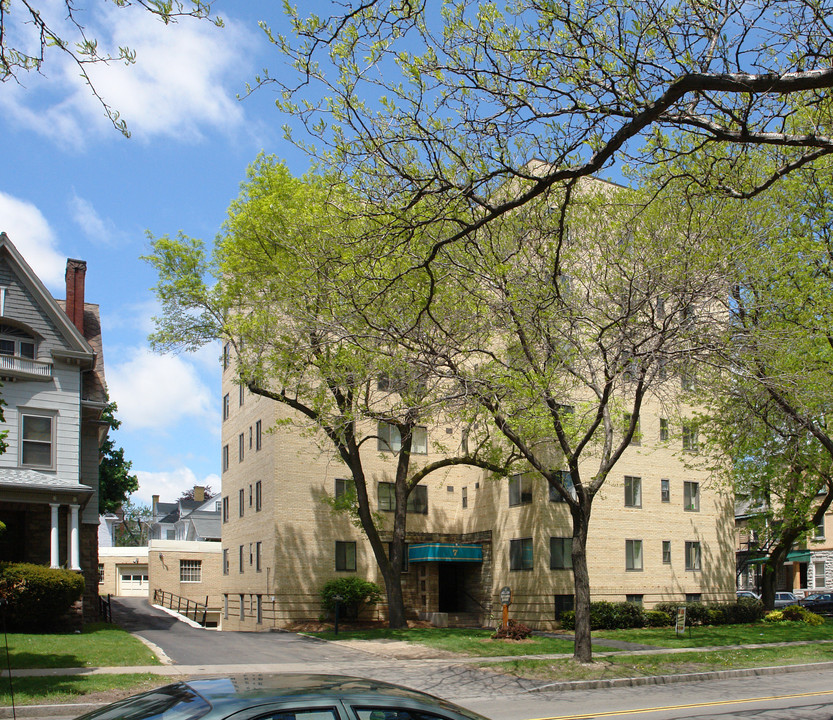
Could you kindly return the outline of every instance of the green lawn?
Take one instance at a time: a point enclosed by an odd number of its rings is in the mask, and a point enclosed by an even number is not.
[[[338,636],[331,632],[313,633],[308,634],[330,640],[348,640],[352,639],[373,640],[394,639],[418,644],[439,650],[454,652],[470,656],[481,656],[485,657],[536,654],[557,654],[573,652],[573,642],[569,640],[535,637],[522,641],[491,640],[492,630],[484,629],[451,628],[409,629],[396,630],[385,628],[365,630],[349,630],[340,632]]]
[[[14,669],[113,666],[159,665],[159,660],[146,646],[128,633],[113,625],[98,623],[85,626],[81,633],[57,634],[8,634],[9,664]],[[6,666],[5,650],[0,646],[0,666]]]
[[[15,705],[79,702],[112,701],[115,695],[127,696],[173,682],[172,678],[166,678],[149,674],[119,674],[113,675],[60,676],[56,677],[12,677]],[[8,678],[2,678],[0,682],[0,706],[7,707],[11,705],[11,697]],[[100,693],[107,693],[107,698],[101,697]]]
[[[659,655],[643,656],[628,654],[596,658],[592,665],[581,665],[569,660],[517,660],[481,665],[492,670],[522,677],[555,682],[576,680],[682,674],[742,668],[781,666],[808,663],[833,661],[833,645],[825,644],[791,647],[766,648],[751,650],[742,649],[710,652],[689,652],[670,655]]]
[[[686,629],[685,635],[677,636],[673,628],[649,628],[602,631],[594,631],[593,636],[597,638],[607,638],[642,644],[673,648],[738,645],[759,643],[792,642],[807,640],[833,640],[833,620],[828,618],[823,626],[810,626],[803,623],[786,622],[782,623],[758,623],[749,625],[701,626]]]

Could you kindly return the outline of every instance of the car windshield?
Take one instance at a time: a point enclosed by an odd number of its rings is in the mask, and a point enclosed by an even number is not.
[[[76,720],[195,720],[206,714],[211,708],[210,704],[186,685],[180,683],[159,688],[110,705],[82,716]]]

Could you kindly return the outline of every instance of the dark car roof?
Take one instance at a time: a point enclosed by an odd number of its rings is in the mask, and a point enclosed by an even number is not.
[[[187,685],[217,708],[221,706],[229,707],[276,702],[306,698],[336,697],[353,703],[357,701],[370,703],[377,702],[386,698],[431,704],[458,714],[463,714],[474,719],[486,720],[481,716],[437,697],[387,682],[337,675],[287,673],[283,674],[247,674],[187,681]]]

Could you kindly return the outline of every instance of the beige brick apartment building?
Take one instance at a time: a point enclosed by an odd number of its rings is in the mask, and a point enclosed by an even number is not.
[[[250,393],[236,384],[233,364],[227,363],[223,373],[222,479],[223,629],[261,630],[322,616],[319,589],[331,578],[353,575],[383,583],[368,542],[347,516],[334,515],[323,498],[342,492],[346,467],[296,426],[276,423],[292,412],[280,404]],[[416,492],[408,517],[409,564],[402,578],[407,612],[414,617],[421,613],[440,621],[464,613],[460,621],[492,624],[500,617],[499,590],[508,585],[514,594],[510,615],[539,628],[553,628],[562,609],[572,608],[573,580],[570,567],[570,519],[567,504],[551,499],[546,480],[533,474],[496,479],[478,469],[457,467],[431,475]],[[592,599],[641,602],[648,606],[667,599],[729,600],[734,597],[733,497],[730,489],[713,484],[705,473],[688,468],[697,440],[650,402],[642,409],[640,442],[629,447],[595,500],[587,546]],[[375,441],[364,444],[364,460],[371,498],[382,517],[389,508],[388,488],[395,462],[393,453],[379,450]],[[417,449],[430,461],[437,446],[451,447],[463,441],[455,427],[427,427],[424,438],[416,438]],[[368,426],[367,433],[377,435],[377,428]]]

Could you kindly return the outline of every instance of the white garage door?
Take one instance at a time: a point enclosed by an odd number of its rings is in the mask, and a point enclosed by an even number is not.
[[[149,587],[148,576],[148,565],[129,564],[117,567],[117,596],[147,596]]]

